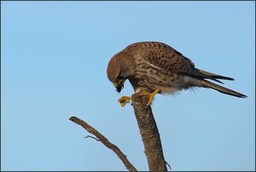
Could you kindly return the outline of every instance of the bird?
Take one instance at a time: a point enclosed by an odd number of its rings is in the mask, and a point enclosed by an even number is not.
[[[150,41],[145,42],[137,42],[129,45],[121,51],[114,55],[110,60],[107,67],[107,77],[112,82],[118,93],[120,93],[124,86],[125,81],[128,80],[132,86],[135,93],[140,93],[143,95],[147,95],[149,99],[147,105],[148,106],[150,105],[153,99],[156,94],[172,94],[179,91],[197,87],[210,88],[218,91],[222,93],[240,98],[246,98],[246,95],[214,83],[224,84],[221,80],[235,80],[232,78],[212,73],[196,68],[194,63],[188,58],[167,44],[162,42]],[[131,100],[131,96],[123,96],[118,101],[122,107]]]

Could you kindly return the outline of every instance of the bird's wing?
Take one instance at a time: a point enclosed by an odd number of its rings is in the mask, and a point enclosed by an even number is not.
[[[179,52],[173,48],[166,44],[158,42],[146,42],[140,44],[139,56],[149,65],[154,68],[157,69],[163,73],[168,75],[173,74],[182,74],[190,76],[194,78],[201,79],[210,79],[223,84],[222,82],[217,79],[231,80],[235,80],[232,78],[212,73],[202,70],[195,68],[195,66],[193,62],[188,58],[184,56]]]
[[[138,52],[138,56],[144,60],[150,66],[160,70],[161,72],[166,74],[181,73],[186,73],[191,71],[194,67],[194,65],[192,61],[184,56],[179,52],[166,44],[158,42],[145,42],[147,43],[142,43],[142,44]]]
[[[224,83],[220,81],[217,79],[230,80],[234,80],[233,78],[220,75],[208,72],[200,69],[194,68],[195,69],[191,70],[192,71],[186,74],[195,78],[202,79],[210,79],[223,84]]]

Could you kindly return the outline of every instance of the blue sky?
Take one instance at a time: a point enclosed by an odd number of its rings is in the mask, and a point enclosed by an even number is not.
[[[100,143],[92,139],[83,138],[89,134],[79,126],[68,120],[70,116],[74,115],[86,121],[98,130],[121,149],[138,170],[148,170],[142,142],[137,125],[132,106],[128,105],[123,108],[117,103],[117,99],[124,95],[130,95],[134,92],[128,81],[120,94],[116,93],[114,87],[108,80],[106,74],[106,67],[111,57],[131,43],[142,41],[159,41],[167,43],[191,59],[198,68],[227,76],[234,77],[236,81],[225,81],[225,86],[245,94],[249,97],[242,99],[225,95],[213,90],[200,88],[189,91],[184,91],[172,96],[156,95],[152,107],[161,137],[165,158],[174,171],[179,170],[255,170],[255,2],[80,2],[1,2],[1,170],[127,170],[115,154]]]

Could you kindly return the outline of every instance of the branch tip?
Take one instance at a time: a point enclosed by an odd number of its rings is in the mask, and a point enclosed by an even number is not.
[[[84,137],[87,138],[91,138],[97,141],[101,141],[99,139],[93,136],[88,135]]]

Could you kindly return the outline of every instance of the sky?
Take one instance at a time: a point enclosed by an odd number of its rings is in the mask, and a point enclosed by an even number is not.
[[[125,82],[125,88],[118,94],[106,74],[107,65],[112,56],[123,49],[131,43],[143,41],[160,41],[168,44],[192,60],[198,68],[211,72],[235,78],[235,81],[225,81],[225,86],[247,95],[248,98],[243,99],[225,95],[213,90],[201,88],[179,92],[174,95],[156,95],[152,105],[152,109],[160,133],[165,159],[171,166],[173,171],[186,170],[238,170],[242,171],[255,170],[255,2],[165,2],[88,2],[84,1],[74,2],[69,1],[49,2],[44,1],[30,2],[1,2],[1,171],[28,170],[55,171],[127,170],[118,157],[101,143],[91,138],[85,138],[89,133],[68,119],[72,116],[77,116],[85,121],[95,128],[121,149],[133,165],[139,170],[147,170],[148,167],[140,134],[133,111],[133,107],[129,104],[122,108],[117,101],[121,96],[133,94],[133,90],[129,82]]]

